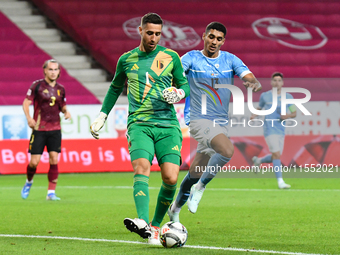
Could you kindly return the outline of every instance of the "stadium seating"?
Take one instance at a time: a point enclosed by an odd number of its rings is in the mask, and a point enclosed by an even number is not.
[[[52,57],[37,47],[33,41],[28,37],[5,16],[0,11],[0,26],[1,30],[0,37],[0,105],[21,105],[28,89],[32,82],[43,77],[42,66],[45,60],[53,58]],[[69,75],[63,67],[61,69],[61,78],[57,81],[65,86],[68,104],[93,104],[100,103],[98,99],[91,93],[80,83],[74,78]]]
[[[80,44],[90,51],[92,55],[99,62],[110,72],[114,73],[117,60],[122,53],[136,47],[140,40],[137,30],[138,18],[150,11],[159,13],[166,22],[169,30],[163,32],[163,42],[169,47],[174,49],[181,55],[192,49],[199,49],[203,47],[202,41],[194,43],[195,39],[199,40],[207,24],[212,21],[219,21],[227,25],[228,33],[223,49],[235,54],[242,59],[259,78],[268,78],[274,71],[282,71],[287,78],[296,78],[294,84],[300,84],[308,77],[307,87],[313,94],[312,100],[339,100],[335,95],[340,92],[339,86],[333,86],[339,76],[339,53],[338,46],[340,42],[340,2],[336,0],[318,1],[295,1],[291,0],[279,1],[269,1],[265,0],[251,1],[242,0],[236,2],[232,1],[218,0],[211,3],[202,0],[176,1],[160,1],[152,0],[147,2],[138,0],[130,1],[119,0],[115,1],[105,0],[101,1],[89,0],[32,0],[35,4],[61,28],[69,34]],[[171,26],[180,27],[189,40],[186,44],[192,44],[192,47],[177,47],[172,43],[177,43],[183,34],[178,35]],[[259,22],[263,19],[273,17],[281,19],[283,25],[275,27],[269,26],[267,21]],[[325,85],[320,93],[320,82]],[[270,89],[268,81],[263,87]],[[190,29],[196,30],[196,36]]]

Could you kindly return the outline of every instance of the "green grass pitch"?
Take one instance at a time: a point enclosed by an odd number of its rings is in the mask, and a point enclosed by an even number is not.
[[[188,230],[188,240],[184,248],[170,249],[148,245],[138,235],[127,231],[123,223],[125,217],[137,217],[132,194],[132,181],[133,173],[90,173],[86,174],[60,174],[56,193],[62,201],[46,201],[47,175],[36,175],[30,195],[26,200],[21,199],[20,192],[25,180],[25,175],[0,176],[0,254],[178,254],[300,254],[340,254],[340,179],[285,179],[292,186],[292,190],[278,190],[275,178],[216,178],[208,185],[196,214],[191,214],[185,205],[180,215],[181,222]],[[152,219],[156,200],[161,181],[160,172],[153,172],[150,177],[150,219]],[[186,172],[180,172],[178,187]],[[163,223],[169,221],[166,214]]]

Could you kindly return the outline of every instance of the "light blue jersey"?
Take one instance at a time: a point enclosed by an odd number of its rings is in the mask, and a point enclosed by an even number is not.
[[[277,107],[274,112],[270,114],[265,116],[264,123],[263,128],[264,126],[264,136],[266,137],[270,135],[284,135],[285,133],[285,128],[281,123],[281,95],[278,95]],[[272,107],[273,99],[272,90],[268,91],[261,94],[259,103],[259,107],[263,110],[267,110],[271,108]],[[286,111],[290,110],[291,112],[295,111],[295,106],[291,104],[288,104]],[[293,99],[293,96],[287,92],[286,97],[288,99]]]
[[[185,122],[188,126],[190,119],[207,119],[211,120],[218,119],[228,120],[229,103],[231,95],[230,89],[222,88],[216,89],[216,84],[234,84],[234,76],[236,75],[242,78],[247,74],[251,73],[246,65],[236,56],[226,51],[219,51],[219,56],[216,58],[207,58],[201,51],[193,50],[182,56],[181,61],[190,86],[190,96],[186,98],[184,113]],[[206,114],[202,114],[202,94],[206,95],[207,106],[206,109]]]

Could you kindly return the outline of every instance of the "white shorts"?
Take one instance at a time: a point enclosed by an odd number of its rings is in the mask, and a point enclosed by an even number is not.
[[[222,133],[223,134],[227,136],[228,136],[228,127],[226,126],[221,126],[217,124],[214,125],[213,121],[205,119],[200,119],[198,120],[194,120],[190,122],[190,130],[189,128],[190,136],[193,137],[198,143],[197,148],[197,152],[209,155],[210,157],[216,153],[211,147],[211,140],[217,135]]]
[[[270,135],[266,137],[265,136],[265,140],[268,146],[270,152],[272,153],[280,151],[280,154],[282,154],[284,146],[284,135]]]

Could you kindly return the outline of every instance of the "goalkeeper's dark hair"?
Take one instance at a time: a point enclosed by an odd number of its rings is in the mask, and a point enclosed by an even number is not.
[[[279,72],[274,72],[271,77],[272,80],[274,77],[279,77],[277,76],[281,77],[282,81],[283,79],[283,74]]]
[[[224,34],[224,38],[225,37],[227,33],[227,29],[226,28],[222,23],[218,22],[211,22],[211,23],[207,25],[205,32],[206,34],[212,29],[222,32]]]
[[[147,24],[147,23],[158,24],[162,25],[163,27],[163,21],[159,15],[155,13],[148,13],[144,15],[141,20],[141,26],[143,26]]]

